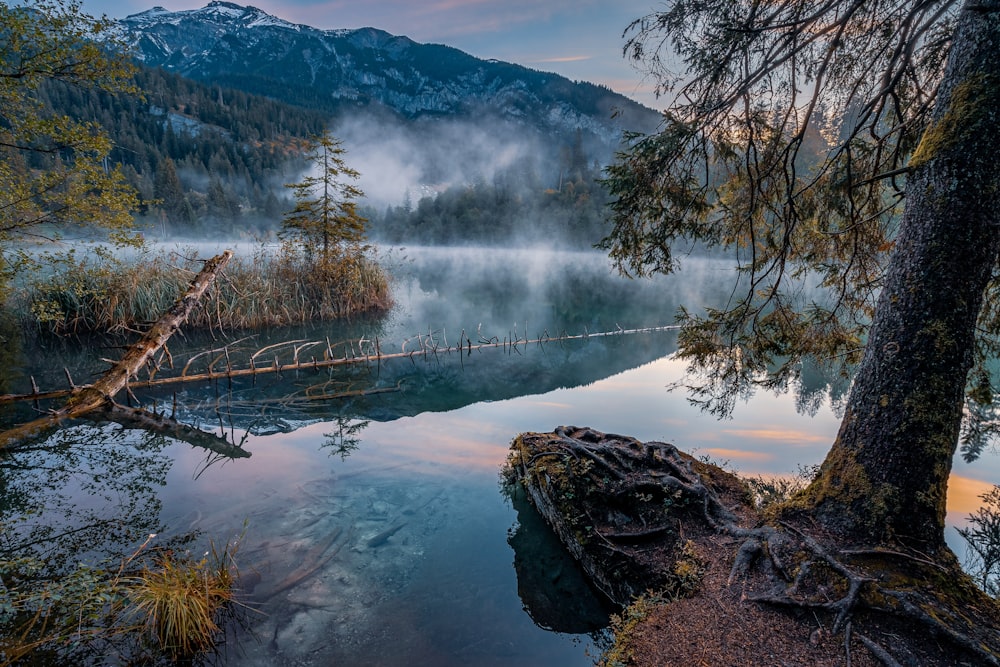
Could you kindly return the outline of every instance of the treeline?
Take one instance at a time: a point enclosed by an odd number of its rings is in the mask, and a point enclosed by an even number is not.
[[[583,248],[591,247],[606,235],[608,194],[599,181],[601,166],[588,162],[578,135],[572,146],[566,148],[544,177],[540,175],[533,160],[526,159],[496,173],[492,180],[480,179],[472,183],[453,185],[440,192],[422,196],[414,203],[409,195],[401,206],[390,206],[383,212],[367,211],[372,237],[380,241],[397,244],[495,245],[505,243],[532,244],[557,244]]]
[[[114,144],[105,166],[120,166],[128,182],[139,194],[138,220],[150,236],[168,238],[199,235],[256,236],[279,229],[283,217],[294,205],[284,185],[297,179],[305,168],[304,156],[308,139],[322,134],[332,120],[328,112],[300,107],[233,89],[200,83],[168,72],[140,66],[133,82],[141,94],[117,96],[58,83],[47,83],[40,96],[53,111],[98,124]],[[544,167],[531,158],[497,172],[492,178],[452,185],[442,191],[409,197],[399,205],[380,210],[364,209],[371,238],[390,243],[444,244],[560,241],[587,248],[605,235],[607,193],[597,182],[601,168],[587,158],[579,131],[574,140],[556,155],[543,157]]]
[[[204,233],[237,234],[276,227],[291,205],[282,185],[299,176],[306,139],[322,134],[330,120],[326,113],[294,106],[231,89],[205,85],[161,70],[140,67],[134,79],[140,95],[113,95],[58,83],[48,83],[39,94],[52,110],[98,124],[115,144],[105,166],[120,165],[128,182],[138,190],[141,206],[137,217],[165,236]]]

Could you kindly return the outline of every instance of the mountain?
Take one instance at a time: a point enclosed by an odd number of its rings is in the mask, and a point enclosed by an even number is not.
[[[493,118],[554,138],[582,133],[588,148],[602,143],[606,159],[617,146],[624,130],[650,131],[658,121],[658,113],[604,87],[495,60],[481,60],[449,46],[420,43],[373,28],[350,30],[324,30],[290,23],[254,8],[217,0],[200,9],[172,12],[159,7],[120,20],[121,31],[143,63],[182,74],[193,79],[263,95],[342,116],[364,110],[369,112],[385,110],[409,120],[434,117]]]

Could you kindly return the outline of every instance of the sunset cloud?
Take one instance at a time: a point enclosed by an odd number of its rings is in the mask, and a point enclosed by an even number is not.
[[[733,437],[791,444],[811,444],[828,441],[828,437],[824,434],[808,433],[803,431],[779,429],[724,429],[722,432]]]
[[[993,488],[993,484],[984,481],[958,475],[952,474],[949,480],[947,500],[947,508],[949,512],[955,512],[965,515],[973,512],[983,504],[980,496]]]
[[[732,460],[762,462],[774,460],[774,455],[770,453],[726,448],[707,448],[703,449],[699,449],[696,454],[706,453],[714,460]]]

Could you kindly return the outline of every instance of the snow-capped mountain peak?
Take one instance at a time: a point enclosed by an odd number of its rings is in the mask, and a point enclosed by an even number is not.
[[[325,30],[294,24],[252,7],[216,0],[199,9],[170,12],[159,6],[120,20],[121,29],[139,57],[148,65],[162,67],[202,81],[239,88],[298,104],[322,108],[336,113],[359,107],[384,107],[406,117],[489,114],[523,123],[543,132],[561,134],[580,131],[610,146],[617,145],[623,129],[649,130],[658,120],[657,114],[608,89],[508,63],[482,60],[448,46],[423,44],[373,28],[350,30]]]

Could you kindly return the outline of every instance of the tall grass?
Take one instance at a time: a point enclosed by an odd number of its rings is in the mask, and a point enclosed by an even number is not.
[[[120,655],[126,664],[137,664],[190,663],[199,656],[216,652],[223,629],[219,624],[231,620],[242,622],[238,609],[245,609],[236,598],[235,583],[239,576],[235,558],[240,540],[228,543],[220,550],[213,545],[201,560],[163,548],[146,549],[156,535],[152,535],[114,571],[81,565],[69,574],[51,576],[44,563],[28,560],[0,561],[0,572],[7,585],[0,588],[0,667],[27,664],[105,664],[100,655]]]
[[[389,276],[363,248],[347,249],[325,260],[310,255],[303,250],[287,244],[276,251],[260,247],[248,255],[234,257],[188,321],[189,329],[255,329],[347,317],[392,308]],[[138,329],[167,310],[185,289],[202,264],[182,252],[141,255],[131,260],[105,256],[69,257],[50,276],[25,284],[12,295],[9,305],[26,329],[58,334],[115,333]]]
[[[188,659],[213,650],[221,630],[216,622],[223,610],[234,601],[235,564],[233,560],[234,553],[228,548],[219,553],[213,546],[211,561],[208,556],[197,562],[178,560],[168,551],[161,554],[154,568],[145,568],[139,575],[127,581],[126,590],[131,602],[129,612],[139,617],[139,626],[147,631],[157,647],[174,659]]]

